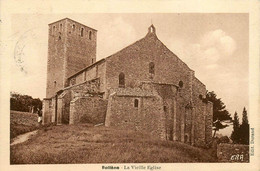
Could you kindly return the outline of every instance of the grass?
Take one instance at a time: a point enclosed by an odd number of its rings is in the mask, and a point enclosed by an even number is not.
[[[39,128],[37,120],[38,116],[39,115],[25,112],[15,111],[11,111],[10,114],[10,135],[11,139],[21,134],[35,130]]]
[[[77,163],[160,163],[193,162],[215,162],[217,159],[210,155],[209,150],[194,147],[181,143],[161,140],[151,137],[149,134],[137,132],[104,127],[105,126],[97,127],[93,127],[86,125],[64,125],[60,126],[51,126],[40,130],[38,134],[28,141],[11,147],[11,164],[54,164]]]

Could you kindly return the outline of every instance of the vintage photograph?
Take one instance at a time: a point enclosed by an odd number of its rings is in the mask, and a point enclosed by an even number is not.
[[[248,119],[249,95],[249,14],[245,13],[86,13],[84,14],[13,14],[11,22],[11,39],[13,46],[11,65],[10,120],[10,164],[53,164],[142,163],[250,163],[249,136],[250,124]],[[103,165],[102,169],[117,169],[118,165]]]

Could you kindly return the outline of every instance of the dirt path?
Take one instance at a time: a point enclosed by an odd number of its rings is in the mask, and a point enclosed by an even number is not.
[[[12,141],[11,146],[17,144],[27,141],[31,136],[35,135],[38,131],[39,130],[35,130],[35,131],[30,132],[20,135],[13,139],[13,143]]]

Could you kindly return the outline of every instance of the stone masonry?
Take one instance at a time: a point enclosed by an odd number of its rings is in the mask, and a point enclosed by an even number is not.
[[[47,98],[51,97],[58,91],[63,88],[67,86],[67,78],[75,73],[80,70],[90,65],[95,62],[96,58],[96,30],[91,28],[72,20],[65,18],[65,19],[57,21],[53,23],[49,24],[48,52],[47,77],[47,90],[46,94]],[[91,34],[91,38],[89,37]]]
[[[217,149],[217,153],[218,161],[220,162],[243,163],[249,163],[249,145],[237,144],[232,144],[220,143],[222,144],[218,144]]]
[[[44,110],[43,123],[55,122],[58,124],[70,124],[85,123],[98,124],[102,123],[106,126],[148,132],[153,136],[167,140],[178,141],[197,146],[207,146],[211,141],[213,108],[211,103],[204,100],[206,93],[206,86],[195,77],[195,72],[191,69],[164,45],[157,37],[155,28],[152,24],[148,29],[148,32],[145,37],[116,53],[96,62],[96,41],[97,31],[91,28],[67,18],[49,25],[48,71],[47,74],[47,88],[46,99],[44,99]]]

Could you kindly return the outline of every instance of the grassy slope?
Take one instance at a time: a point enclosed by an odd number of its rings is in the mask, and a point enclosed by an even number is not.
[[[131,131],[126,131],[103,127],[90,127],[86,125],[64,125],[60,126],[54,126],[45,128],[40,130],[38,135],[26,142],[21,144],[15,145],[11,147],[11,164],[40,163],[159,163],[163,162],[167,163],[176,162],[214,162],[216,159],[209,155],[207,150],[194,147],[184,144],[176,142],[165,141],[153,138],[147,134]]]
[[[27,113],[28,112],[11,111],[10,114],[10,133],[11,139],[21,134],[32,131],[36,129],[38,129],[38,124],[37,120],[38,116],[37,114]]]

